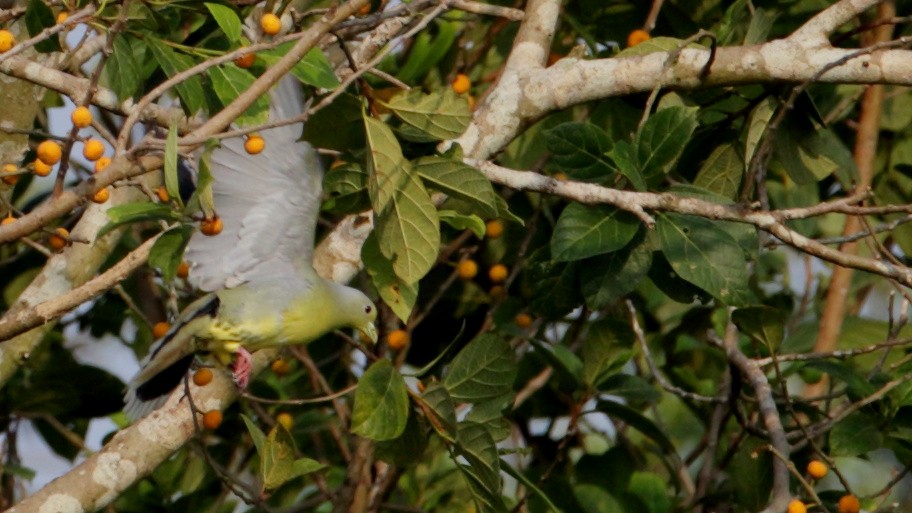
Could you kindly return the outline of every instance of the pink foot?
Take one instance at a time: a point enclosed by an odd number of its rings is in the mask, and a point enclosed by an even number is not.
[[[235,360],[233,366],[233,378],[238,387],[242,390],[246,389],[249,382],[250,375],[252,368],[252,362],[251,353],[242,346],[236,352]]]

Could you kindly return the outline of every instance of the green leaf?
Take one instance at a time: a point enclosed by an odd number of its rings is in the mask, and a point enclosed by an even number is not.
[[[482,402],[474,405],[465,419],[468,422],[476,423],[485,427],[491,435],[493,439],[497,442],[507,439],[511,433],[511,424],[504,416],[504,411],[509,409],[512,405],[513,399],[516,394],[510,393],[492,400]]]
[[[473,209],[471,213],[475,213],[484,218],[497,217],[496,201],[497,195],[488,179],[478,170],[457,159],[438,156],[428,156],[416,160],[413,164],[413,168],[424,181],[427,186],[470,204]]]
[[[668,513],[672,508],[671,500],[667,493],[667,483],[666,479],[654,473],[638,471],[633,473],[628,488],[629,492],[639,498],[642,503],[646,506],[647,513]]]
[[[303,83],[315,87],[325,89],[332,89],[340,85],[331,65],[323,52],[318,48],[312,48],[291,70],[291,74]],[[261,51],[257,53],[258,58],[262,59],[267,66],[272,66],[282,58],[293,46],[294,42],[287,42],[273,49]]]
[[[29,0],[26,9],[24,19],[26,27],[30,36],[35,37],[46,28],[56,25],[56,19],[50,7],[42,0]],[[62,50],[58,36],[54,35],[43,40],[35,44],[34,48],[41,53],[48,53]]]
[[[452,398],[444,385],[438,382],[433,382],[426,387],[422,395],[423,404],[426,408],[427,417],[431,425],[438,434],[446,440],[451,441],[455,441],[456,437],[456,417],[455,406]]]
[[[747,128],[745,136],[744,151],[744,169],[748,169],[751,161],[757,149],[775,111],[778,106],[777,100],[773,96],[768,96],[759,102],[751,112],[748,118]]]
[[[593,323],[590,327],[589,334],[583,341],[582,353],[581,357],[583,364],[581,376],[584,383],[592,389],[597,387],[611,374],[620,370],[633,356],[634,333],[628,324],[611,318],[606,318]]]
[[[734,199],[739,192],[742,177],[744,173],[744,167],[738,150],[733,144],[725,143],[716,147],[703,164],[694,181],[694,185],[710,191],[729,199]]]
[[[416,465],[424,461],[423,457],[429,441],[425,423],[421,422],[414,410],[410,409],[407,423],[403,432],[399,437],[387,441],[375,442],[375,457],[395,465],[403,467]]]
[[[171,229],[163,233],[155,243],[150,252],[148,260],[148,264],[153,267],[160,269],[164,280],[169,281],[173,280],[183,257],[184,250],[194,231],[193,226],[184,224]]]
[[[304,126],[302,138],[317,147],[341,151],[351,150],[364,147],[365,141],[365,132],[363,128],[362,111],[362,104],[359,98],[349,94],[342,94],[330,105],[318,111],[308,119]]]
[[[159,204],[145,201],[143,202],[129,203],[112,207],[105,212],[111,221],[100,230],[97,236],[101,237],[121,225],[134,222],[154,220],[175,221],[180,216],[167,205]]]
[[[143,41],[122,33],[115,35],[113,43],[113,50],[104,67],[104,76],[108,85],[113,89],[118,98],[122,101],[135,96],[144,78],[140,57],[146,53],[146,47]]]
[[[599,127],[591,123],[581,122],[566,122],[542,132],[546,146],[551,155],[549,169],[566,173],[569,177],[579,180],[606,182],[614,175],[614,168],[604,155],[611,150],[612,145],[607,133]]]
[[[697,108],[683,107],[670,107],[654,113],[639,130],[634,140],[634,145],[637,151],[637,162],[641,173],[649,184],[654,186],[661,182],[677,161],[691,137],[697,126]]]
[[[585,262],[580,271],[581,290],[585,297],[587,306],[593,310],[602,309],[636,289],[640,282],[648,273],[652,260],[652,251],[643,244],[632,244],[619,251],[597,257]]]
[[[225,65],[209,68],[208,72],[212,83],[212,88],[222,105],[227,106],[235,100],[242,93],[251,87],[256,79],[250,72],[233,65]],[[237,125],[243,127],[259,125],[264,123],[268,120],[269,112],[269,96],[265,94],[259,97],[233,122]]]
[[[550,254],[550,244],[534,251],[529,260],[526,279],[532,289],[530,307],[536,314],[552,318],[567,314],[583,302],[579,284],[579,272],[582,263],[578,261],[566,263],[552,261]]]
[[[418,178],[409,168],[409,163],[402,156],[398,143],[387,125],[365,116],[365,123],[371,154],[369,161],[372,172],[369,184],[369,191],[377,218],[376,229],[381,253],[392,261],[394,271],[404,282],[415,283],[427,273],[436,261],[440,242],[439,222],[435,206]]]
[[[226,5],[207,2],[204,4],[222,31],[231,43],[236,45],[240,42],[241,32],[241,20],[235,11]]]
[[[633,47],[627,48],[617,54],[614,58],[643,55],[659,52],[669,52],[681,47],[685,41],[670,37],[660,36],[654,37]],[[689,43],[684,47],[690,48],[706,50],[706,47],[695,43]]]
[[[410,46],[407,59],[398,72],[397,78],[410,85],[414,85],[452,49],[457,36],[457,23],[436,19],[433,24],[434,30],[423,30],[414,38]]]
[[[377,241],[376,232],[372,232],[367,239],[362,247],[362,258],[365,268],[380,296],[383,300],[403,323],[407,322],[417,300],[419,287],[418,283],[410,284],[405,282],[397,276],[389,260],[381,254]]]
[[[178,135],[176,125],[171,125],[168,130],[165,147],[164,162],[164,180],[166,189],[170,198],[177,203],[179,207],[183,207],[182,199],[180,193],[179,187],[178,166],[177,160],[178,158]]]
[[[388,102],[383,104],[393,111],[396,116],[406,123],[436,139],[445,140],[457,137],[463,133],[471,120],[471,112],[466,99],[458,95],[450,88],[428,94],[423,93],[418,87],[396,95]]]
[[[666,453],[671,455],[675,454],[675,450],[674,446],[665,434],[654,422],[640,413],[625,405],[612,401],[599,400],[598,403],[598,410],[609,415],[621,420],[651,439]]]
[[[563,513],[538,486],[531,479],[508,463],[502,460],[501,461],[501,469],[516,480],[522,483],[525,488],[531,491],[541,499],[547,506],[549,511],[556,513]]]
[[[146,40],[155,60],[169,78],[192,67],[195,63],[191,57],[178,53],[155,38],[151,37]],[[205,95],[201,80],[197,74],[179,82],[175,87],[182,101],[182,105],[186,111],[192,114],[200,110],[205,104]]]
[[[561,389],[565,390],[576,389],[582,385],[582,376],[583,362],[568,348],[559,344],[552,344],[539,341],[533,339],[531,342],[536,349],[536,354],[544,358],[550,366],[554,368],[559,379],[558,383]]]
[[[766,442],[750,438],[749,437],[736,453],[732,461],[732,467],[739,470],[730,473],[735,499],[745,511],[759,511],[767,505],[772,485],[772,455],[766,448]]]
[[[606,205],[587,206],[577,203],[571,203],[562,212],[555,227],[551,240],[551,255],[556,262],[578,260],[618,250],[626,246],[639,230],[640,222],[636,217],[628,212]]]
[[[450,210],[439,210],[438,215],[440,221],[445,223],[458,230],[470,230],[480,239],[484,237],[486,229],[486,224],[481,218],[474,214],[466,215]]]
[[[612,160],[620,173],[626,177],[637,191],[643,191],[647,190],[647,185],[639,164],[636,149],[634,145],[626,141],[618,141],[612,150],[605,154]]]
[[[657,230],[660,239],[663,253],[674,270],[680,277],[708,292],[724,304],[739,306],[752,302],[753,298],[748,282],[749,275],[742,250],[735,239],[712,221],[706,219],[669,213],[659,216]]]
[[[480,402],[502,396],[512,391],[513,384],[517,371],[514,353],[508,342],[493,334],[486,333],[477,337],[456,355],[443,381],[451,396],[457,401]]]
[[[242,413],[241,417],[247,428],[256,448],[258,454],[263,454],[266,446],[266,436],[252,420]]]
[[[577,501],[580,506],[582,511],[586,513],[625,513],[621,505],[614,497],[603,488],[599,486],[591,484],[580,484],[573,487],[573,491]]]
[[[407,389],[403,378],[388,360],[379,360],[368,368],[360,380],[355,395],[354,410],[352,414],[352,432],[376,441],[391,440],[401,435],[407,423],[409,412]]]
[[[456,449],[457,453],[466,459],[470,465],[459,465],[481,510],[486,511],[503,511],[505,508],[500,494],[501,486],[499,473],[500,469],[500,461],[494,439],[484,426],[469,422],[462,422],[459,426]]]
[[[883,435],[878,427],[878,422],[875,418],[860,412],[856,412],[837,423],[829,433],[829,454],[834,457],[845,456],[860,456],[883,446]]]
[[[751,337],[772,352],[778,349],[783,340],[786,320],[782,312],[774,308],[766,306],[754,306],[745,308],[739,308],[732,313],[732,320],[742,333]]]
[[[324,178],[324,192],[329,198],[323,207],[337,214],[354,214],[362,212],[370,208],[370,198],[367,190],[369,178],[367,170],[361,165],[354,163],[345,163],[341,165],[332,167],[326,174]]]
[[[638,403],[655,404],[661,399],[662,395],[654,386],[644,379],[638,376],[620,373],[618,373],[607,377],[599,384],[599,391],[624,398],[634,403]]]
[[[264,489],[273,490],[292,479],[325,468],[319,462],[306,458],[295,459],[295,448],[293,439],[288,431],[281,424],[277,424],[275,428],[271,430],[263,445],[263,451],[259,453],[261,460],[261,475]]]

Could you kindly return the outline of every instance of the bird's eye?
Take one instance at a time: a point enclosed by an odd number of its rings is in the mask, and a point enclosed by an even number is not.
[[[367,305],[364,307],[364,311],[366,314],[370,314],[372,311],[372,307],[371,305]]]

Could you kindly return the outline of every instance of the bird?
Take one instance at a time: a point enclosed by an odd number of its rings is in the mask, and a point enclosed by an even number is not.
[[[377,341],[376,306],[362,291],[321,278],[313,268],[315,232],[321,202],[323,168],[313,147],[300,139],[302,123],[294,123],[260,131],[266,146],[260,154],[248,155],[241,138],[227,138],[210,154],[213,205],[224,226],[222,233],[210,237],[196,231],[191,237],[184,256],[190,267],[189,282],[205,294],[185,308],[162,338],[154,342],[126,389],[124,413],[135,422],[160,406],[183,379],[199,352],[211,352],[225,362],[234,356],[234,378],[240,389],[246,387],[250,369],[250,352],[273,346],[308,343],[335,329],[352,328],[362,331],[372,343]],[[302,90],[297,80],[288,75],[270,90],[269,124],[288,119],[303,113]]]

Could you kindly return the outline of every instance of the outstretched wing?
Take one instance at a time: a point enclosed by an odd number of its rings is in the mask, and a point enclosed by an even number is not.
[[[323,170],[315,151],[309,144],[299,141],[302,125],[298,123],[261,131],[266,148],[255,156],[245,152],[243,138],[226,139],[212,152],[213,197],[217,214],[223,221],[223,232],[216,236],[206,236],[198,232],[191,238],[185,257],[191,266],[190,279],[200,289],[206,291],[229,288],[267,276],[291,272],[311,272],[315,228],[320,207]],[[303,110],[300,85],[292,76],[286,76],[270,93],[270,123],[298,116]]]

